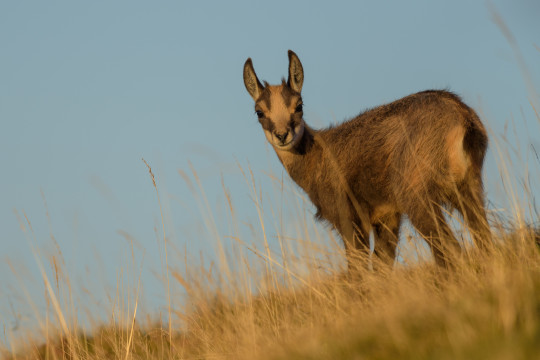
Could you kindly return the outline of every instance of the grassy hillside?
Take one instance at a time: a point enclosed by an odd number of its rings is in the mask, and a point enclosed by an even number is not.
[[[361,280],[335,272],[313,268],[302,278],[290,282],[291,272],[273,270],[234,274],[243,281],[209,286],[211,282],[219,283],[218,275],[198,271],[187,278],[172,271],[170,281],[179,281],[189,294],[189,309],[179,311],[171,310],[183,325],[181,330],[157,322],[141,325],[134,319],[128,327],[110,323],[87,333],[58,327],[57,336],[52,329],[45,343],[27,341],[18,351],[4,350],[4,357],[11,359],[272,359],[540,359],[540,233],[529,228],[509,231],[498,236],[495,252],[488,257],[469,249],[452,272],[443,272],[430,263],[407,266],[399,265],[382,273],[364,272]]]

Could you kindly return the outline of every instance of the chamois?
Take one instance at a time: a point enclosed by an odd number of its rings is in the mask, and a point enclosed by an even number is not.
[[[369,233],[374,231],[374,253],[380,264],[393,265],[403,215],[407,215],[412,224],[429,245],[436,263],[442,267],[449,267],[461,248],[443,216],[445,210],[457,209],[465,220],[477,247],[487,249],[491,241],[489,225],[486,218],[482,177],[482,168],[488,141],[486,131],[477,114],[456,95],[448,91],[429,90],[416,93],[382,106],[376,107],[338,125],[319,130],[308,127],[303,118],[303,106],[301,94],[304,77],[302,64],[295,53],[289,49],[289,68],[287,82],[283,78],[280,85],[261,84],[255,72],[250,58],[245,62],[243,73],[245,87],[255,102],[255,112],[269,142],[292,179],[305,191],[317,209],[316,217],[331,224],[341,235],[345,248],[349,271],[366,266],[369,256]]]

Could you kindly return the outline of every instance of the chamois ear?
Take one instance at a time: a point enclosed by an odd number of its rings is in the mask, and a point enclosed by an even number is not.
[[[254,70],[251,58],[248,58],[244,65],[243,74],[244,83],[246,88],[248,92],[255,101],[259,98],[263,89],[263,85],[260,82]]]
[[[301,63],[298,57],[292,50],[288,50],[289,64],[289,74],[287,83],[290,87],[297,92],[300,93],[302,89],[304,77],[303,68]]]

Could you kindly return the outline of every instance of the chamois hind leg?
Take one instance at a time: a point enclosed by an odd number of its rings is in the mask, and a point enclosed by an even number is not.
[[[391,267],[394,263],[396,255],[396,250],[399,239],[399,232],[401,221],[401,213],[393,213],[385,216],[372,225],[374,230],[374,254],[376,257],[373,262],[374,269],[381,268],[385,266]]]
[[[413,225],[430,246],[433,256],[437,265],[444,268],[450,268],[452,261],[461,251],[460,244],[454,236],[444,217],[440,207],[437,203],[432,206],[418,206],[414,209],[408,212],[409,219]]]
[[[487,218],[484,203],[484,195],[481,177],[477,176],[469,175],[463,183],[459,185],[457,194],[451,198],[452,205],[460,212],[463,217],[474,242],[477,247],[485,251],[488,250],[491,243],[491,232]]]

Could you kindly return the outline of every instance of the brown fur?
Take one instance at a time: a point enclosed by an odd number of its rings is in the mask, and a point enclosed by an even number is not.
[[[244,66],[244,80],[248,91],[255,100],[255,107],[268,140],[272,143],[280,160],[293,180],[306,192],[317,209],[317,218],[326,220],[340,233],[344,241],[350,268],[355,265],[354,256],[366,259],[369,252],[369,232],[373,229],[375,238],[375,255],[386,263],[393,264],[402,215],[407,215],[411,222],[430,245],[438,265],[447,266],[453,253],[461,249],[443,216],[443,206],[457,209],[466,220],[476,244],[484,249],[488,245],[490,232],[485,213],[481,172],[488,141],[485,129],[476,113],[454,94],[447,91],[429,90],[410,95],[386,105],[373,108],[339,125],[320,130],[312,129],[304,123],[302,111],[298,112],[303,81],[303,68],[296,54],[289,50],[289,80],[277,86],[262,85],[256,76],[250,58]]]

